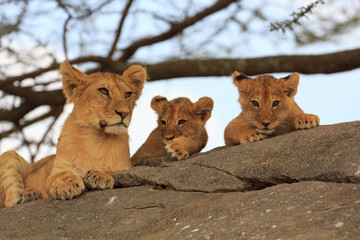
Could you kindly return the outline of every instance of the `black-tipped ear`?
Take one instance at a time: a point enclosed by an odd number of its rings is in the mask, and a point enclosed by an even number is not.
[[[282,83],[284,88],[284,92],[290,97],[292,97],[296,95],[297,89],[299,82],[299,73],[296,72],[290,75],[279,79]]]
[[[202,121],[206,122],[209,118],[210,118],[213,107],[214,104],[212,99],[208,97],[201,97],[193,106],[194,112],[195,114],[200,116]]]
[[[167,98],[160,96],[156,96],[152,99],[151,104],[152,109],[156,111],[158,113],[156,114],[161,114],[164,108],[169,102],[167,99]]]
[[[249,79],[251,78],[249,77],[244,74],[240,73],[236,71],[232,74],[233,79],[233,83],[239,88],[239,91],[243,91],[245,89],[243,89],[244,87],[242,83],[245,82],[242,80]]]
[[[289,76],[283,77],[280,79],[288,80],[291,76],[292,75],[287,75]]]
[[[244,74],[241,73],[234,78],[239,81],[240,81],[244,79],[248,79],[249,77]]]

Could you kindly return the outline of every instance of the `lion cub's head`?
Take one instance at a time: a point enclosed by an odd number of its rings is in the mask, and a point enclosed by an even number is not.
[[[76,123],[80,126],[94,128],[109,134],[117,134],[126,133],[131,120],[132,112],[135,105],[136,101],[140,96],[146,79],[146,71],[142,66],[134,65],[127,69],[121,76],[113,73],[95,73],[88,75],[72,67],[66,60],[60,67],[60,74],[62,75],[63,89],[68,102],[74,102],[74,108],[73,113],[75,113]]]
[[[297,87],[299,82],[299,73],[294,73],[287,77],[278,79],[270,75],[261,75],[255,78],[250,78],[243,74],[234,71],[233,76],[233,82],[238,88],[240,97],[239,100],[243,113],[250,123],[255,127],[257,131],[266,134],[270,134],[274,132],[276,127],[286,119],[292,108],[296,104],[294,101],[294,97],[297,91]]]
[[[188,98],[177,98],[169,102],[165,97],[157,96],[152,99],[151,106],[155,111],[158,115],[158,125],[162,135],[162,139],[164,143],[171,140],[175,139],[179,137],[190,137],[197,134],[198,131],[203,128],[207,120],[210,118],[213,107],[213,101],[211,98],[205,97],[200,98],[196,103],[192,103]]]

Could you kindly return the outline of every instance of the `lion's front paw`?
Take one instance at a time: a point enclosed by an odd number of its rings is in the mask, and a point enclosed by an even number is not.
[[[17,191],[6,196],[5,203],[5,205],[9,207],[10,206],[23,203],[41,199],[43,199],[41,192],[34,188],[28,188],[21,191]]]
[[[60,176],[54,180],[51,184],[48,189],[50,194],[52,198],[56,199],[69,200],[79,196],[85,189],[85,185],[80,176],[73,174],[67,174],[63,176]]]
[[[179,160],[187,159],[189,156],[189,152],[185,149],[184,144],[180,143],[182,142],[177,139],[175,139],[168,142],[165,147],[166,151],[173,157],[178,159]]]
[[[114,178],[110,175],[106,173],[99,171],[88,171],[84,178],[83,178],[85,185],[88,189],[112,189],[114,186]]]
[[[240,134],[240,144],[256,142],[266,138],[267,136],[265,134],[258,132],[254,129],[250,129],[245,131]]]
[[[304,114],[297,116],[294,120],[294,125],[295,129],[306,129],[318,126],[320,123],[319,117],[317,115],[309,114]]]

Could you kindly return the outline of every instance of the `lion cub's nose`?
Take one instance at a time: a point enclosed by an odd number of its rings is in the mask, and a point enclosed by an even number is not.
[[[264,127],[267,128],[270,124],[270,122],[261,122]]]
[[[169,141],[173,139],[174,139],[175,136],[170,136],[172,137],[165,137],[166,140]]]
[[[115,113],[119,115],[122,119],[125,119],[129,114],[129,112],[123,112],[115,110]]]

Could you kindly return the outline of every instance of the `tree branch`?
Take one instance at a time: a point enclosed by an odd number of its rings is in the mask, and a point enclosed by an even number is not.
[[[305,74],[328,73],[326,74],[352,70],[360,67],[360,48],[358,49],[319,55],[286,55],[252,58],[228,59],[185,60],[181,60],[170,62],[165,62],[146,65],[150,77],[150,81],[184,77],[200,77],[223,76],[229,76],[235,70],[242,72],[248,75],[256,75],[265,73],[286,72],[297,72]],[[0,85],[0,89],[14,95],[19,96],[24,98],[35,107],[42,105],[50,105],[65,104],[65,99],[62,90],[54,90],[50,91],[36,92],[29,88],[16,87],[12,85]],[[102,58],[99,59],[107,63],[103,65],[101,70],[115,73],[122,74],[125,69],[129,67],[129,64]],[[82,62],[86,62],[85,59],[70,61],[73,63]],[[94,62],[94,57],[85,58]],[[98,70],[98,68],[87,71],[92,72]],[[19,75],[18,78],[23,78]]]
[[[17,122],[22,118],[28,113],[34,109],[34,107],[33,105],[28,103],[29,102],[24,102],[24,103],[19,106],[19,107],[9,110],[0,109],[0,114],[1,118],[0,120],[5,121],[13,122]]]
[[[124,62],[131,58],[134,54],[139,48],[163,41],[171,38],[177,34],[181,32],[186,28],[198,22],[204,18],[218,11],[227,7],[232,3],[238,0],[218,0],[213,6],[207,8],[193,16],[194,17],[185,18],[184,21],[176,23],[172,23],[170,28],[168,31],[156,36],[149,38],[145,38],[137,41],[133,43],[129,46],[123,50],[123,53],[119,60]]]
[[[63,28],[63,37],[62,35],[63,39],[62,41],[63,45],[63,49],[64,53],[66,59],[68,59],[68,55],[67,40],[67,35],[68,25],[70,21],[72,18],[72,17],[69,13],[68,17],[65,22]]]
[[[122,17],[120,19],[118,27],[116,31],[115,39],[114,40],[109,52],[108,57],[109,58],[111,58],[114,53],[116,49],[117,44],[120,38],[124,23],[127,16],[129,12],[129,10],[133,2],[133,0],[128,0],[128,1],[122,13]]]
[[[292,15],[292,20],[286,20],[282,22],[280,22],[270,23],[270,31],[277,31],[281,30],[284,34],[286,30],[287,29],[293,30],[292,24],[300,25],[300,24],[299,20],[304,17],[308,14],[311,13],[313,8],[317,5],[321,3],[321,4],[325,4],[323,0],[318,0],[314,2],[313,2],[309,5],[306,7],[301,7],[298,12],[294,12],[290,15]]]
[[[184,77],[198,77],[221,76],[230,76],[231,73],[236,70],[249,75],[256,75],[265,73],[286,72],[297,72],[305,74],[310,74],[325,73],[327,74],[352,70],[360,67],[360,48],[357,49],[320,55],[284,55],[264,57],[254,58],[226,59],[185,60],[181,60],[169,62],[170,61],[154,64],[146,65],[150,77],[150,81]],[[122,64],[114,64],[112,69],[106,70],[117,73],[121,73],[127,68]]]
[[[61,108],[62,110],[63,106],[64,105],[61,105],[56,107],[57,106],[52,107],[50,111],[42,115],[31,120],[26,121],[20,125],[18,124],[16,125],[11,129],[0,133],[0,139],[7,137],[11,134],[25,128],[26,127],[38,122],[52,116],[56,115],[58,109]]]
[[[52,64],[46,68],[41,68],[32,72],[22,74],[22,75],[15,76],[6,78],[7,79],[0,80],[0,90],[3,90],[4,85],[7,85],[12,84],[17,81],[21,81],[28,78],[35,78],[41,75],[50,71],[58,69],[60,64],[55,61]],[[107,65],[112,64],[112,61],[108,61],[110,60],[101,56],[89,56],[87,57],[80,57],[70,61],[71,64],[75,64],[91,62],[101,63],[101,64],[106,66]]]
[[[46,105],[52,105],[63,104],[65,103],[65,99],[63,93],[62,95],[62,90],[41,91],[41,92],[32,90],[32,87],[17,87],[13,85],[5,85],[0,87],[0,91],[1,89],[9,94],[21,97],[27,101],[28,102],[35,106]]]
[[[40,148],[43,143],[45,143],[46,138],[50,132],[56,122],[63,111],[63,104],[60,108],[60,106],[56,107],[55,108],[53,111],[54,115],[53,116],[54,118],[52,122],[47,128],[47,129],[43,135],[42,139],[36,145],[36,149],[37,149],[35,153],[31,155],[31,163],[33,163],[39,153]],[[29,151],[31,151],[30,148]]]

